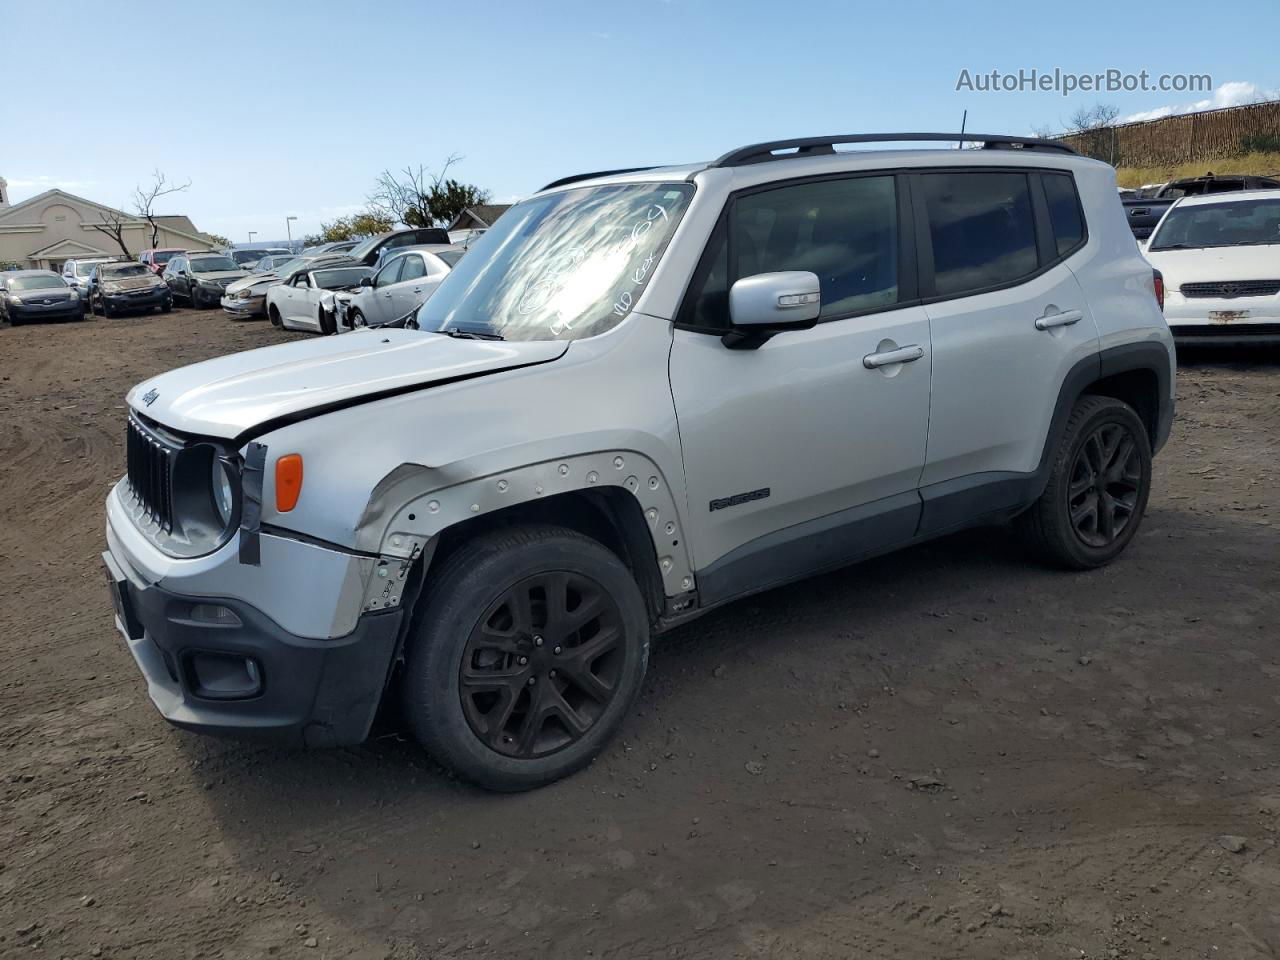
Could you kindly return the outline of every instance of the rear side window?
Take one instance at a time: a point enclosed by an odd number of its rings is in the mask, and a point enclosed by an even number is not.
[[[809,271],[819,276],[822,301],[820,319],[832,319],[893,304],[898,300],[898,233],[896,192],[892,175],[806,182],[748,194],[736,200],[725,227],[717,231],[690,292],[683,321],[697,327],[728,328],[728,290],[737,279],[770,272]]]
[[[1021,173],[987,172],[922,173],[920,180],[929,217],[936,295],[953,297],[1011,283],[1036,272],[1039,267],[1028,177]]]
[[[1072,177],[1068,174],[1044,173],[1042,179],[1058,256],[1065,256],[1081,244],[1084,239],[1084,226],[1075,185]]]

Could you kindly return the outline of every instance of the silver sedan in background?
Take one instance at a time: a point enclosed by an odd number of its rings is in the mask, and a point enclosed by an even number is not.
[[[338,298],[337,326],[339,330],[386,323],[411,313],[430,297],[465,252],[464,248],[454,245],[424,245],[399,249],[351,298]]]

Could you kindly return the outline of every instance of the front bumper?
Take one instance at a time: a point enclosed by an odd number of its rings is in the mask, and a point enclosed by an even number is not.
[[[225,312],[237,317],[265,316],[265,294],[246,300],[223,295],[220,302]]]
[[[156,288],[150,288],[119,293],[101,293],[100,298],[103,304],[114,310],[151,309],[171,301],[171,293],[167,286]]]
[[[103,555],[116,611],[116,624],[145,678],[151,699],[162,715],[176,726],[206,733],[261,738],[287,744],[320,746],[357,743],[365,739],[387,681],[403,615],[399,609],[363,613],[364,586],[373,575],[375,560],[281,535],[261,533],[260,566],[239,563],[239,534],[214,553],[192,558],[174,558],[159,551],[128,517],[126,481],[121,481],[107,498],[107,550]],[[231,614],[219,621],[208,614],[221,607]]]
[[[265,740],[288,745],[316,747],[355,744],[365,740],[380,703],[402,619],[401,610],[364,614],[350,635],[332,640],[305,639],[288,633],[253,606],[235,599],[186,596],[134,583],[108,550],[103,555],[116,614],[115,621],[146,681],[149,697],[164,718],[177,727],[203,733]],[[218,609],[218,619],[208,615]]]
[[[55,303],[50,305],[36,304],[19,304],[9,303],[7,309],[10,322],[29,322],[43,320],[55,320],[82,317],[85,311],[83,300],[76,300]]]
[[[1203,343],[1219,345],[1238,345],[1280,343],[1280,296],[1216,298],[1191,298],[1172,291],[1166,298],[1164,313],[1175,340],[1184,345]]]

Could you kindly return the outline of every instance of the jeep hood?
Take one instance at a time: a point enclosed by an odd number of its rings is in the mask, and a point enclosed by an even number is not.
[[[136,385],[126,397],[131,408],[175,431],[228,439],[247,438],[264,427],[303,418],[354,403],[372,400],[441,383],[555,360],[566,352],[568,341],[497,342],[461,339],[421,331],[368,329],[347,334],[272,346],[220,357],[160,374]]]

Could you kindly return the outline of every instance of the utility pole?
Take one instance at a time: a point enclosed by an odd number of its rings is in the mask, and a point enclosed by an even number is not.
[[[249,243],[252,244],[254,235],[255,235],[256,231],[248,231]]]
[[[286,225],[289,249],[292,254],[293,251],[291,233],[291,222],[296,220],[297,216],[286,216]]]

